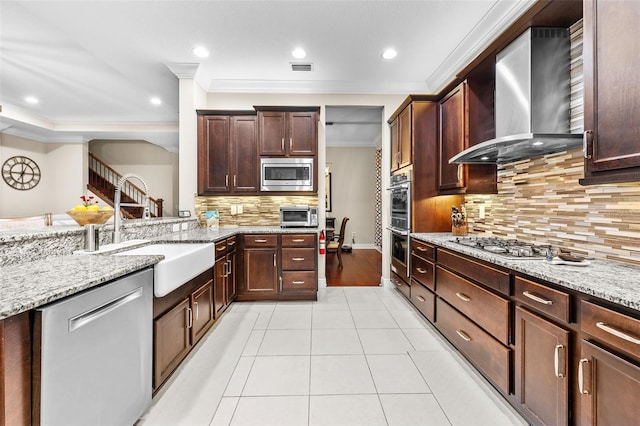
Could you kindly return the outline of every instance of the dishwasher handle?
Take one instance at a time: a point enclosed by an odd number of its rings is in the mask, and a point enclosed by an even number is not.
[[[115,299],[105,303],[81,314],[69,319],[69,333],[103,316],[136,299],[140,298],[143,294],[143,288],[140,287]]]

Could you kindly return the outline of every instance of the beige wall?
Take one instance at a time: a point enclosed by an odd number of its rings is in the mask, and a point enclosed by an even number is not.
[[[178,184],[179,177],[178,164],[178,154],[169,152],[159,146],[143,141],[128,141],[94,140],[89,143],[89,151],[121,174],[134,173],[144,178],[149,188],[150,196],[157,199],[164,199],[163,210],[163,216],[177,216]],[[133,184],[141,187],[138,181],[134,179]]]
[[[0,184],[0,218],[23,217],[43,215],[45,212],[62,213],[80,202],[79,197],[86,193],[87,173],[87,144],[71,143],[44,143],[3,133],[0,137],[0,165],[10,157],[17,155],[27,156],[37,163],[41,171],[41,180],[38,185],[30,190],[16,190],[11,188],[2,180]]]
[[[343,217],[349,217],[345,235],[345,244],[352,244],[352,233],[355,232],[355,247],[365,245],[373,247],[375,234],[375,182],[376,178],[375,155],[375,147],[326,147],[326,162],[331,163],[332,191],[332,211],[327,213],[327,216],[335,217],[336,234],[338,232]]]

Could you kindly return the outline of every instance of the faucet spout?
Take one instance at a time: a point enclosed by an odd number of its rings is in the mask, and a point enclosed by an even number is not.
[[[150,219],[149,198],[148,194],[149,192],[148,186],[145,181],[141,176],[133,174],[124,174],[117,182],[114,197],[114,217],[113,243],[116,244],[121,242],[121,213],[120,209],[122,206],[139,207],[143,207],[144,211],[142,217],[144,219]],[[135,203],[121,203],[121,194],[125,184],[128,181],[133,178],[138,179],[143,185],[145,194],[143,204]]]

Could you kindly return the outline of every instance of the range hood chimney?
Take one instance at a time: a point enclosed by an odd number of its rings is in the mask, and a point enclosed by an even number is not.
[[[579,147],[582,143],[582,134],[569,134],[570,98],[570,47],[569,30],[565,28],[541,28],[532,27],[496,55],[495,118],[496,138],[475,145],[451,158],[448,163],[491,164],[501,164],[563,151]]]

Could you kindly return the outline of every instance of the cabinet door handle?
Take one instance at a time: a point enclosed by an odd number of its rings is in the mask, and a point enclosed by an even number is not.
[[[289,141],[289,150],[292,151],[292,138],[290,138]]]
[[[291,261],[303,261],[306,259],[303,257],[295,257],[291,259],[293,260]]]
[[[458,292],[456,293],[455,293],[458,298],[466,302],[470,302],[471,300],[472,299],[463,293],[459,292]]]
[[[423,297],[419,295],[415,297],[421,302],[425,302],[425,301],[424,297]]]
[[[273,266],[276,267],[277,267],[276,253],[274,253],[273,256]]]
[[[560,373],[559,370],[559,365],[560,361],[559,356],[560,350],[564,348],[564,346],[559,344],[555,346],[554,353],[554,370],[556,377],[560,378],[564,378],[564,373]]]
[[[228,187],[229,185],[229,175],[225,175],[225,187]]]
[[[584,364],[588,363],[589,361],[588,359],[582,358],[584,359],[580,359],[578,369],[578,378],[579,390],[580,394],[587,395],[589,394],[589,391],[584,388]]]
[[[237,185],[237,175],[234,175],[233,182],[235,188]]]
[[[458,163],[457,174],[458,181],[462,181],[463,179],[463,165]]]
[[[285,140],[284,136],[281,140],[281,150],[284,151],[285,149],[284,142],[285,144]]]
[[[305,242],[305,239],[303,238],[299,238],[301,239],[292,239],[292,242],[300,243],[301,242]]]
[[[626,333],[616,329],[602,322],[597,322],[595,326],[606,332],[624,340],[636,344],[640,344],[640,339],[637,338]]]
[[[227,260],[227,276],[231,275],[232,271],[232,262],[231,260]]]
[[[528,298],[542,304],[547,305],[552,305],[553,301],[542,298],[536,295],[531,293],[528,291],[523,291],[523,295]]]
[[[189,307],[187,307],[187,328],[189,329],[193,327],[193,312],[191,308]]]
[[[588,143],[590,139],[592,139],[593,132],[590,130],[585,130],[583,134],[583,156],[586,160],[587,159],[591,158],[591,155],[588,154]]]
[[[254,242],[257,243],[266,243],[267,241],[267,239],[255,239]]]
[[[199,317],[199,313],[198,302],[194,302],[195,312],[195,320],[197,321]]]
[[[283,280],[281,275],[279,278],[279,291],[282,292],[283,284]]]
[[[461,330],[456,330],[456,333],[464,340],[468,342],[469,342],[472,340],[470,336],[468,334]]]
[[[419,273],[424,274],[427,272],[425,269],[418,267],[416,268]]]
[[[293,284],[300,285],[304,284],[306,282],[303,280],[301,281],[292,281]]]

